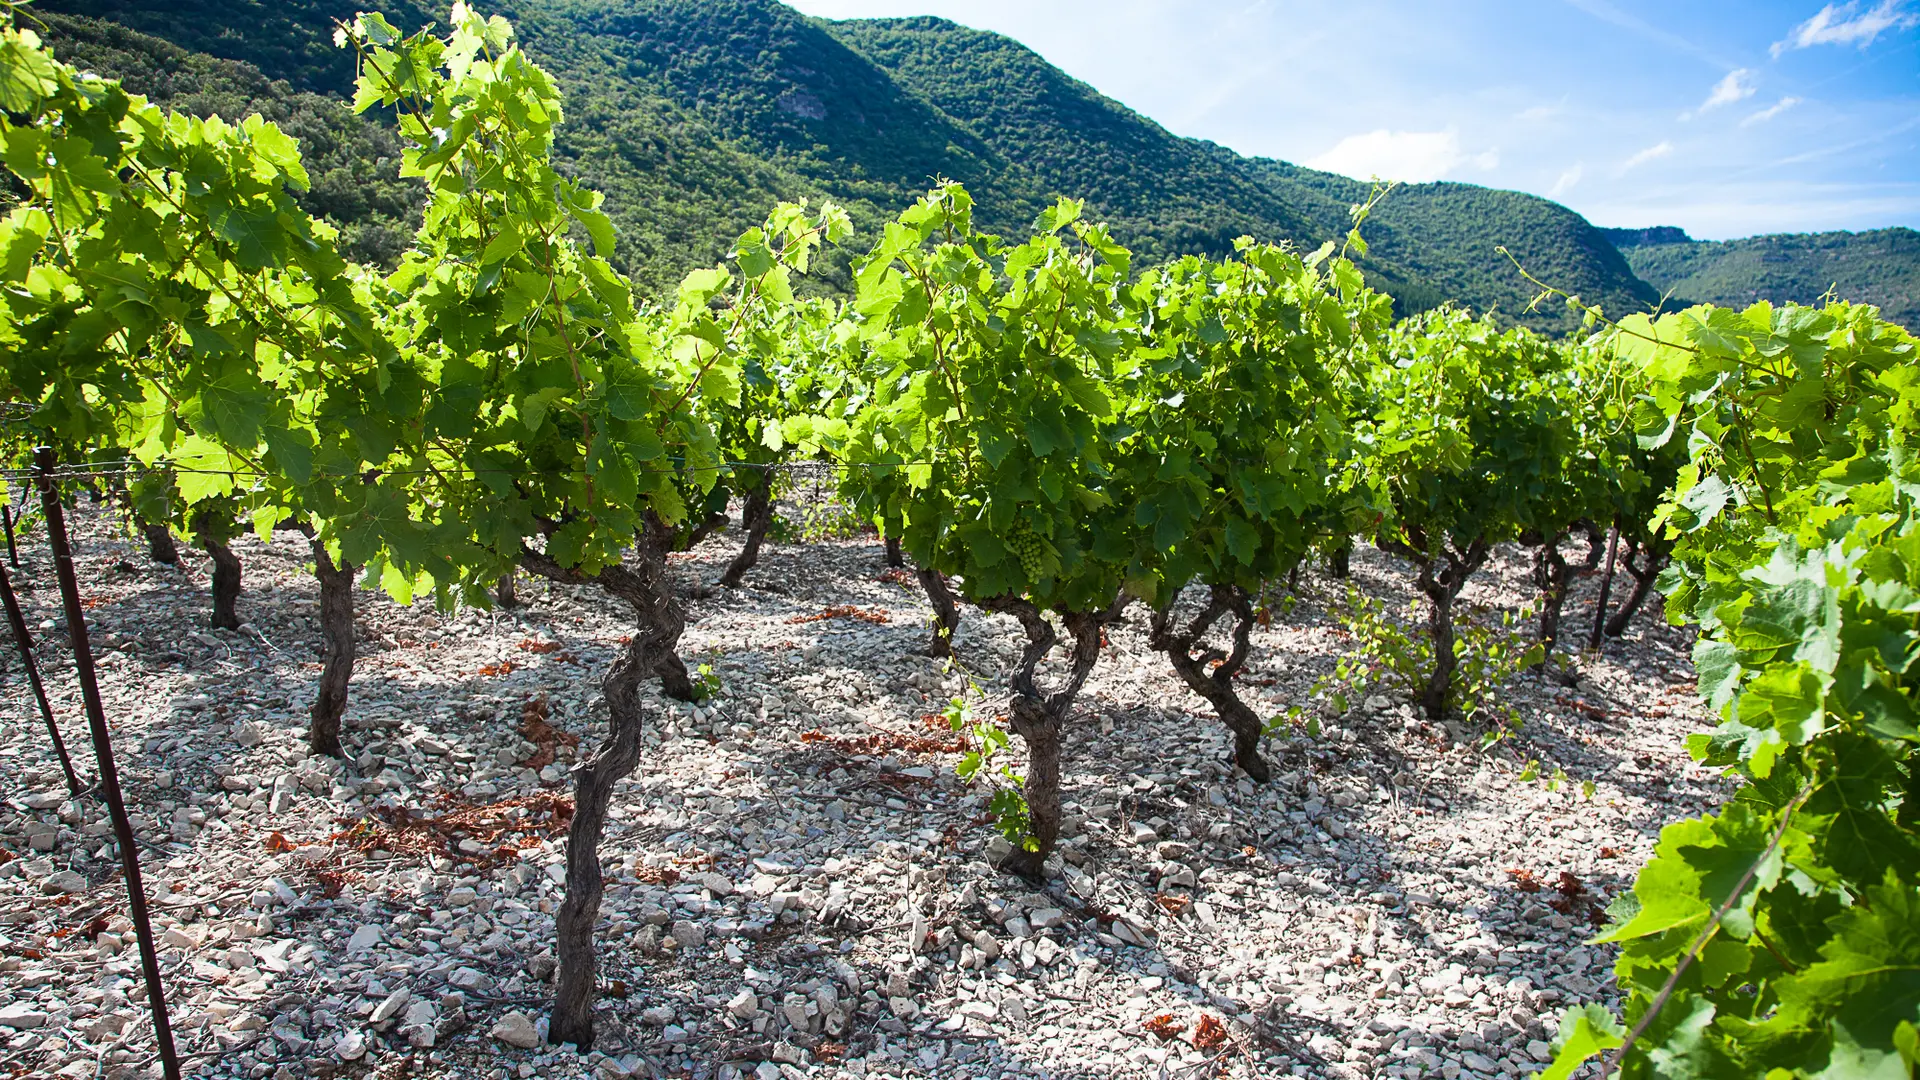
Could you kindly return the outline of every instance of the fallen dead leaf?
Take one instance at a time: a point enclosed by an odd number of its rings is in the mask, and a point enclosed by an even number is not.
[[[875,624],[885,624],[890,622],[890,614],[882,608],[861,609],[853,605],[836,605],[827,608],[817,614],[793,616],[786,620],[788,624],[804,624],[838,618],[851,618]]]
[[[1145,1022],[1143,1026],[1146,1031],[1164,1041],[1173,1039],[1185,1030],[1186,1025],[1178,1020],[1171,1014],[1161,1014]]]

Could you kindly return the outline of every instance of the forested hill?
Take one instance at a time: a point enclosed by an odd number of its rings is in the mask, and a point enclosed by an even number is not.
[[[1741,306],[1763,299],[1775,302],[1814,303],[1831,288],[1842,298],[1875,304],[1891,320],[1920,331],[1920,232],[1904,227],[1855,233],[1842,231],[1813,234],[1768,235],[1722,242],[1694,241],[1678,228],[1662,227],[1647,230],[1608,230],[1639,276],[1678,301]]]
[[[833,31],[984,138],[999,153],[1030,168],[1049,189],[1083,196],[1141,250],[1154,256],[1225,248],[1236,235],[1281,236],[1309,245],[1345,232],[1348,206],[1366,200],[1370,184],[1269,159],[1243,157],[1210,142],[1178,137],[1064,73],[1018,42],[935,18],[835,21]],[[1518,315],[1534,294],[1497,247],[1504,245],[1534,274],[1616,311],[1639,309],[1657,299],[1600,231],[1569,209],[1539,197],[1454,183],[1402,186],[1387,199],[1365,229],[1373,251],[1366,263],[1398,297],[1420,308],[1447,298]],[[1545,314],[1558,320],[1564,308]]]
[[[1017,42],[936,19],[819,21],[770,0],[505,0],[483,5],[514,19],[530,49],[559,79],[569,102],[560,155],[565,166],[606,194],[621,235],[617,261],[648,289],[665,290],[690,268],[715,262],[728,242],[780,198],[831,196],[846,203],[868,232],[941,176],[966,181],[989,228],[1017,231],[1055,194],[1080,196],[1147,260],[1225,249],[1241,233],[1311,246],[1345,233],[1348,206],[1368,195],[1361,182],[1178,137],[1063,73]],[[1621,313],[1650,305],[1667,289],[1689,300],[1813,299],[1837,281],[1842,295],[1881,304],[1892,317],[1915,323],[1912,231],[1676,245],[1664,230],[1606,232],[1542,197],[1439,182],[1398,188],[1367,225],[1369,274],[1412,310],[1450,299],[1547,326],[1567,326],[1564,307],[1524,316],[1531,291],[1497,248],[1504,245],[1534,274]],[[445,13],[419,0],[42,0],[33,10],[103,18],[142,34],[75,19],[53,19],[55,47],[154,96],[200,111],[264,110],[295,132],[324,165],[309,204],[346,224],[358,255],[377,258],[408,223],[407,185],[393,183],[387,133],[341,108],[352,79],[351,57],[331,44],[333,21],[372,5],[408,30]]]

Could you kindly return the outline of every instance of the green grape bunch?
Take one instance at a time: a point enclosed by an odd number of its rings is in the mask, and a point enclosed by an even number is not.
[[[1017,558],[1023,572],[1029,580],[1036,580],[1043,576],[1047,566],[1048,545],[1025,518],[1016,518],[1003,538],[1009,552]]]

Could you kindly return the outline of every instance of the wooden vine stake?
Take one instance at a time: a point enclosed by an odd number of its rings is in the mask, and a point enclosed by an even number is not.
[[[101,790],[107,803],[115,833],[129,897],[129,913],[135,927],[164,1080],[178,1080],[182,1075],[180,1061],[174,1044],[154,938],[141,879],[136,841],[121,791],[93,663],[59,492],[54,482],[55,453],[51,447],[40,447],[34,451],[38,483],[78,677],[97,762]]]

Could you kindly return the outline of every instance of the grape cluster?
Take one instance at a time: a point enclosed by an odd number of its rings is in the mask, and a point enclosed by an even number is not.
[[[1043,540],[1024,519],[1016,519],[1009,529],[1005,539],[1007,546],[1019,560],[1024,571],[1029,579],[1039,578],[1042,569],[1045,547]]]

